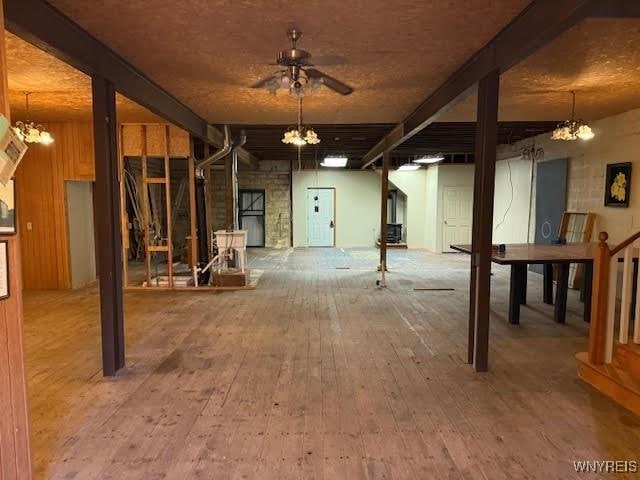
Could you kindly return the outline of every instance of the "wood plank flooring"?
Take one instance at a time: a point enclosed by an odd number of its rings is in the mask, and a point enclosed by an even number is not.
[[[541,277],[529,274],[529,305],[522,308],[521,325],[507,325],[508,268],[493,266],[490,373],[477,374],[465,363],[468,292],[468,255],[435,255],[420,251],[389,250],[388,289],[376,288],[376,249],[253,250],[249,267],[265,271],[256,290],[230,293],[142,292],[126,293],[127,367],[116,379],[101,378],[97,289],[70,292],[28,292],[25,296],[25,337],[36,478],[73,479],[360,479],[552,479],[591,478],[574,472],[573,460],[640,459],[640,420],[577,379],[574,354],[585,349],[587,328],[576,292],[570,292],[567,325],[552,322],[553,307],[542,303]],[[451,291],[413,291],[424,288],[455,288]]]

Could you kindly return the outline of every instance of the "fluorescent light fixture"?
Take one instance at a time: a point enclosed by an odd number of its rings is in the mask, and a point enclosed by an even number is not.
[[[338,168],[345,167],[347,163],[348,159],[347,157],[339,156],[329,156],[324,158],[323,163],[322,161],[321,166],[326,167]]]
[[[440,154],[435,154],[437,155],[427,155],[418,159],[414,160],[414,163],[423,164],[430,164],[437,163],[444,160],[445,159],[444,155]]]
[[[403,165],[398,168],[398,171],[414,171],[420,169],[421,167],[420,165],[411,163],[408,163]]]

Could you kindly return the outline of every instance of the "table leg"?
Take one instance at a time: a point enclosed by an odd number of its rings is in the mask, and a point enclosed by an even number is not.
[[[526,264],[521,266],[520,271],[520,303],[525,306],[527,302],[527,281],[528,267]]]
[[[570,264],[566,263],[558,265],[558,276],[556,288],[556,294],[554,314],[554,320],[558,323],[565,323],[566,317],[567,298],[568,288],[569,270]]]
[[[543,303],[551,305],[553,304],[553,264],[543,264]]]
[[[509,323],[514,324],[519,324],[520,312],[520,307],[523,298],[522,285],[522,281],[523,277],[522,273],[523,267],[526,273],[526,265],[512,264],[511,266],[510,285],[509,308]]]
[[[590,322],[591,314],[592,283],[593,279],[593,262],[585,262],[583,269],[583,289],[582,289],[584,301],[584,310],[583,317],[585,322]]]

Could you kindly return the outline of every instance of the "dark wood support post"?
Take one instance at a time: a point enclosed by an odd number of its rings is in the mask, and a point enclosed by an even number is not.
[[[595,365],[599,365],[603,364],[605,360],[606,344],[606,332],[608,301],[610,251],[607,243],[608,237],[607,232],[600,232],[599,237],[599,244],[594,256],[593,267],[593,279],[591,313],[591,319],[589,331],[589,343],[588,358],[589,362]]]
[[[385,151],[383,155],[382,175],[381,184],[381,212],[380,235],[380,261],[379,270],[387,270],[387,224],[388,206],[389,184],[388,178],[391,153],[390,151]]]
[[[95,217],[101,220],[97,222],[98,238],[98,266],[99,270],[103,365],[104,376],[112,376],[125,365],[124,342],[124,325],[122,271],[120,204],[117,152],[117,138],[115,104],[115,89],[112,83],[99,76],[93,76],[92,81],[93,107],[93,121],[96,177],[95,189]]]
[[[477,125],[476,138],[476,171],[474,179],[475,199],[474,209],[473,238],[472,270],[475,270],[473,299],[474,325],[473,339],[474,343],[473,361],[476,371],[486,371],[488,367],[488,350],[490,298],[491,247],[492,237],[497,131],[499,88],[499,70],[494,70],[479,82],[478,91]]]

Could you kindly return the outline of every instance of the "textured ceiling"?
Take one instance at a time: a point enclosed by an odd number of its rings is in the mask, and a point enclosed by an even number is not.
[[[85,14],[70,0],[53,2],[74,17],[92,32],[213,123],[258,124],[289,124],[295,121],[295,103],[284,94],[274,97],[265,92],[245,87],[273,68],[262,64],[271,60],[278,49],[287,46],[284,31],[289,24],[278,15],[251,15],[242,23],[235,22],[241,14],[257,10],[255,2],[210,3],[194,19],[186,11],[195,7],[192,2],[181,2],[178,15],[158,18],[141,7],[154,2],[109,2],[118,8],[97,7],[101,16]],[[437,36],[438,22],[422,22],[432,37],[427,38],[407,12],[427,19],[430,7],[418,2],[398,9],[399,17],[387,26],[378,26],[385,14],[392,18],[387,4],[364,8],[358,13],[358,27],[347,26],[347,16],[356,2],[342,2],[350,5],[321,12],[311,3],[299,25],[307,30],[301,44],[329,64],[321,68],[357,87],[356,92],[347,98],[327,91],[305,100],[305,119],[310,123],[395,123],[416,107],[445,75],[456,68],[478,45],[478,37],[494,35],[486,26],[481,30],[465,15],[459,17],[470,24],[451,23],[472,35],[456,35],[452,42],[447,29]],[[591,19],[583,21],[505,73],[501,80],[500,119],[504,121],[562,120],[570,115],[571,101],[569,90],[577,91],[577,115],[590,120],[640,107],[640,21],[635,19]],[[31,91],[31,116],[34,121],[91,119],[90,81],[87,76],[11,34],[6,35],[11,106],[16,117],[24,114],[23,90]],[[500,15],[490,12],[488,24],[504,24],[495,18],[514,14],[525,2],[482,2],[468,2],[470,11],[503,10]],[[119,96],[118,113],[123,121],[158,121],[158,116]],[[475,94],[443,115],[439,121],[473,121],[475,117]],[[117,28],[108,26],[113,10],[118,12]],[[160,34],[157,22],[173,27]],[[135,31],[142,36],[133,42],[130,32]],[[281,12],[278,2],[268,6]],[[455,1],[448,10],[461,9]],[[157,19],[142,25],[140,19]],[[327,29],[318,30],[322,19]],[[207,12],[215,11],[220,14],[214,18]],[[207,28],[199,17],[207,18]],[[339,26],[345,31],[336,34]]]
[[[29,98],[30,111],[29,120],[42,122],[51,121],[90,121],[92,117],[91,79],[81,72],[10,33],[5,33],[9,94],[12,118],[26,120],[25,99],[24,92],[32,92]],[[160,117],[122,96],[117,95],[117,113],[120,120],[127,122],[158,122]]]
[[[111,0],[107,2],[93,2],[89,9],[85,0],[48,0],[55,6],[198,113],[213,123],[289,123],[295,120],[296,105],[285,93],[272,98],[266,92],[246,87],[277,69],[267,64],[274,61],[278,51],[289,46],[285,31],[294,24],[305,33],[299,45],[323,60],[321,69],[355,87],[355,93],[348,97],[342,97],[326,89],[305,101],[305,118],[314,123],[386,123],[399,121],[476,51],[527,6],[530,0],[459,0],[435,1],[413,0],[303,0],[295,3],[283,0],[184,0],[177,2],[155,0]]]

